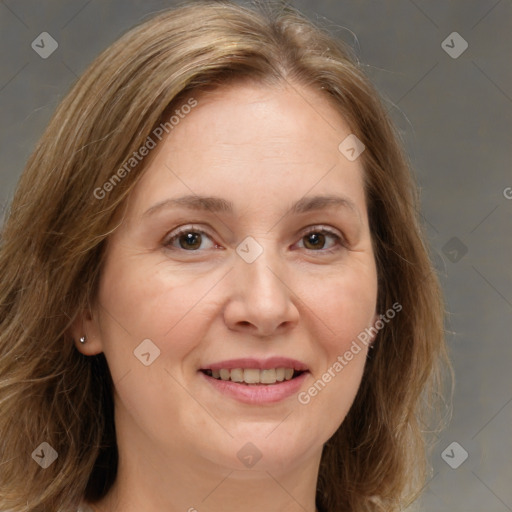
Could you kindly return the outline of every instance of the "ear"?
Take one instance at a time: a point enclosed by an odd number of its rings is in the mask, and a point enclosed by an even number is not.
[[[92,312],[87,310],[80,313],[70,328],[70,332],[73,338],[74,343],[78,351],[87,356],[95,355],[103,351],[100,334],[99,325],[96,316]],[[80,342],[81,337],[85,337],[85,343]]]

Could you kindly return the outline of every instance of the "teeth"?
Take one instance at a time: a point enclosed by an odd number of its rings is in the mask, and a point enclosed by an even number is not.
[[[276,370],[274,369],[269,369],[265,370],[262,370],[260,376],[260,382],[263,383],[268,384],[272,384],[276,382]]]
[[[244,371],[243,369],[244,382],[251,384],[259,383],[260,381],[260,371],[257,369],[245,369]],[[231,373],[233,376],[233,369]],[[238,370],[234,370],[235,372]]]
[[[291,380],[294,373],[294,368],[279,368],[262,370],[256,369],[245,369],[239,368],[228,370],[230,369],[211,370],[211,377],[225,381],[229,380],[236,382],[250,384],[273,384],[287,380]]]
[[[231,369],[230,376],[231,380],[235,382],[243,382],[244,380],[244,371],[241,369],[233,369],[232,371]]]

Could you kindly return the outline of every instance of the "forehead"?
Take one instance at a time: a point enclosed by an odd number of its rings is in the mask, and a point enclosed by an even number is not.
[[[268,151],[261,155],[266,156],[275,147],[280,147],[283,151],[287,145],[294,144],[299,140],[309,141],[308,145],[288,147],[289,151],[300,155],[306,151],[310,152],[313,144],[320,150],[333,152],[337,150],[339,136],[350,133],[350,129],[343,117],[337,111],[334,102],[325,94],[314,89],[296,85],[284,84],[271,86],[250,82],[236,83],[208,92],[200,93],[196,98],[198,106],[192,113],[196,123],[188,122],[181,123],[180,130],[174,130],[168,140],[176,151],[185,143],[190,146],[224,143],[232,145],[242,145],[250,147],[262,142],[268,145]]]
[[[303,196],[310,190],[316,194],[331,193],[338,188],[356,202],[364,202],[361,158],[354,161],[347,160],[338,149],[339,143],[351,133],[350,127],[323,93],[304,87],[285,85],[271,87],[253,83],[242,83],[220,88],[211,92],[192,95],[197,104],[189,113],[181,115],[179,121],[154,151],[155,155],[133,193],[133,203],[138,210],[148,203],[161,201],[171,195],[196,194],[231,198],[236,206],[237,201],[246,202],[258,194],[262,204],[289,195]]]

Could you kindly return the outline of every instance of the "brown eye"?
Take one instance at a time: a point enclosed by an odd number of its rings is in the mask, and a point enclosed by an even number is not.
[[[320,249],[324,248],[326,236],[322,233],[316,232],[312,232],[314,233],[310,233],[303,237],[304,243],[305,248],[314,250],[316,249]]]
[[[183,234],[178,237],[179,244],[182,249],[191,250],[198,249],[201,245],[202,240],[202,236],[200,233],[188,232],[190,233]]]
[[[325,228],[314,228],[300,238],[299,247],[310,251],[314,251],[323,254],[332,252],[346,247],[343,236],[335,232]]]

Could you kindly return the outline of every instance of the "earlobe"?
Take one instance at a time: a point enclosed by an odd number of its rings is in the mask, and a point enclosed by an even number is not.
[[[90,311],[86,311],[79,315],[78,315],[71,328],[70,331],[74,344],[79,352],[85,355],[95,355],[103,351],[102,350],[101,344],[95,320]]]

